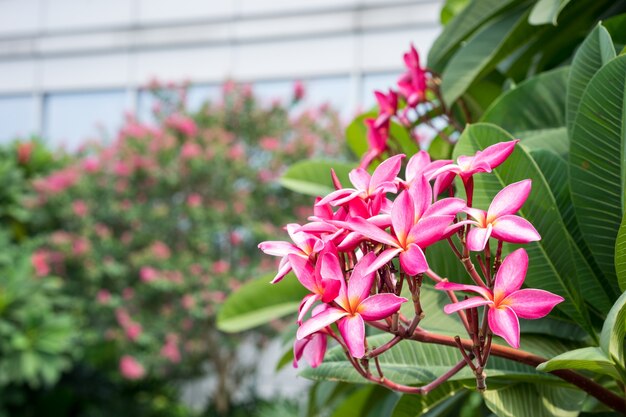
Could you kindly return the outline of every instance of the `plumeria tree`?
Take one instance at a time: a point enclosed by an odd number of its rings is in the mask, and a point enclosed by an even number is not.
[[[626,413],[624,351],[626,300],[624,281],[623,171],[624,161],[624,57],[615,53],[623,47],[623,15],[594,27],[599,16],[617,12],[598,2],[582,16],[583,2],[549,9],[543,1],[532,3],[471,1],[449,24],[433,46],[426,69],[412,45],[404,56],[405,72],[388,92],[375,92],[379,108],[356,118],[347,130],[348,145],[361,159],[356,167],[312,161],[294,165],[280,180],[287,188],[316,197],[306,223],[287,226],[291,241],[272,240],[260,243],[261,251],[279,258],[279,271],[265,291],[280,294],[262,306],[241,307],[250,296],[244,289],[230,298],[221,311],[221,326],[228,330],[239,316],[256,311],[269,317],[296,310],[293,365],[309,362],[301,374],[318,381],[368,382],[390,389],[381,391],[369,386],[351,391],[344,400],[364,415],[410,416],[459,407],[477,415],[522,416],[571,416],[593,412]],[[555,34],[577,28],[589,31],[583,42]],[[482,402],[466,392],[469,387],[479,392]],[[561,55],[549,55],[555,47]]]

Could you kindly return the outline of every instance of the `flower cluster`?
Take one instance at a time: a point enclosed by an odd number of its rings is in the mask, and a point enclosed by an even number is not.
[[[333,174],[336,191],[315,200],[314,214],[305,225],[290,224],[286,227],[292,242],[268,241],[258,244],[265,254],[281,257],[279,270],[273,282],[279,282],[291,271],[310,293],[302,301],[298,318],[297,339],[294,346],[295,366],[304,357],[313,368],[322,363],[329,336],[343,346],[353,364],[361,374],[371,379],[371,375],[356,361],[375,357],[381,351],[369,349],[365,336],[365,323],[389,332],[400,338],[412,338],[420,332],[419,322],[424,315],[419,301],[422,279],[425,275],[436,282],[435,288],[447,292],[453,302],[444,309],[446,313],[459,312],[464,324],[480,349],[472,353],[480,362],[487,359],[492,334],[500,336],[513,347],[518,348],[520,336],[518,318],[533,319],[545,316],[563,298],[541,290],[521,289],[529,259],[522,248],[501,260],[503,242],[527,243],[539,240],[541,236],[528,221],[515,214],[525,202],[531,190],[530,179],[508,185],[497,194],[486,212],[472,206],[473,176],[488,173],[505,161],[514,150],[517,140],[495,144],[471,156],[460,156],[456,162],[448,160],[432,160],[426,152],[420,151],[407,162],[404,177],[399,177],[405,155],[395,155],[383,161],[371,174],[361,167],[350,171],[351,187],[344,187]],[[428,247],[442,240],[449,242],[452,250],[464,265],[474,285],[451,283],[430,269],[426,252]],[[465,315],[464,310],[475,310],[479,307],[488,308],[488,325],[481,330],[474,313]],[[410,295],[415,307],[415,317],[410,321],[399,311]],[[466,199],[455,197],[454,176],[464,186]],[[481,296],[458,301],[454,291],[471,291]],[[473,264],[470,251],[485,252],[478,255],[482,277]],[[492,266],[490,239],[499,247]],[[385,125],[384,118],[375,123]],[[406,283],[409,292],[402,292]]]

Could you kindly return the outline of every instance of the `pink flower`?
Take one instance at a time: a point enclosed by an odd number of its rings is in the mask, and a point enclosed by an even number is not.
[[[111,295],[109,291],[105,289],[102,289],[98,291],[97,296],[96,298],[98,303],[103,305],[107,305],[111,298]]]
[[[488,317],[488,324],[493,333],[504,338],[507,343],[515,348],[519,348],[520,342],[519,317],[526,319],[537,319],[545,316],[558,304],[562,302],[563,298],[544,290],[534,289],[520,289],[525,278],[528,266],[528,255],[524,249],[517,249],[504,259],[496,275],[493,291],[483,287],[447,282],[440,282],[434,288],[447,291],[469,291],[477,293],[483,297],[472,297],[465,300],[444,306],[444,312],[450,314],[462,309],[473,308],[485,305],[489,306]]]
[[[124,355],[121,359],[119,364],[119,368],[120,372],[124,378],[131,380],[137,380],[142,378],[145,374],[145,368],[133,357],[129,355]]]
[[[181,300],[181,304],[185,310],[190,310],[194,308],[195,304],[195,300],[193,296],[189,294],[185,294],[182,298]]]
[[[191,142],[185,142],[181,148],[181,158],[186,159],[195,159],[203,154],[203,150],[199,144]]]
[[[152,252],[157,259],[169,259],[171,255],[171,252],[169,248],[164,242],[160,241],[157,241],[152,244],[151,248]]]
[[[186,116],[179,114],[173,114],[168,117],[169,118],[165,121],[166,125],[175,130],[176,130],[186,136],[191,137],[195,136],[197,134],[198,130],[197,126],[194,121],[190,118]]]
[[[294,354],[293,367],[298,368],[298,362],[303,358],[307,361],[312,368],[315,368],[321,364],[323,360],[327,347],[327,335],[322,332],[317,332],[306,337],[300,340],[295,340],[293,350]]]
[[[411,45],[409,52],[404,54],[404,61],[408,71],[398,80],[398,87],[400,92],[407,102],[407,107],[405,108],[404,115],[406,118],[406,113],[408,109],[414,107],[419,103],[424,100],[426,89],[426,75],[424,70],[420,65],[419,54],[413,45]]]
[[[85,171],[89,173],[93,173],[99,170],[100,165],[99,160],[93,157],[89,157],[84,160],[83,161],[82,166]]]
[[[177,341],[175,337],[169,337],[172,335],[168,335],[166,342],[161,349],[160,354],[163,357],[167,359],[172,363],[179,363],[181,360],[181,356]]]
[[[140,269],[140,277],[141,281],[148,283],[156,280],[159,278],[159,274],[157,270],[151,267],[150,267],[145,266]]]
[[[315,204],[318,205],[330,204],[334,206],[342,205],[356,198],[360,198],[364,200],[372,198],[380,194],[384,194],[388,192],[397,192],[397,186],[395,181],[401,167],[401,162],[405,155],[401,154],[387,159],[378,166],[371,176],[365,169],[359,168],[352,170],[349,175],[351,181],[355,188],[343,188],[332,192]]]
[[[142,332],[142,328],[141,324],[134,322],[130,322],[125,328],[125,332],[128,339],[134,342],[138,339]]]
[[[302,81],[298,80],[294,83],[293,88],[293,102],[297,102],[303,99],[305,95],[306,92],[305,87]]]
[[[459,156],[457,159],[457,164],[449,164],[442,167],[433,173],[432,177],[437,177],[435,187],[439,191],[446,189],[452,182],[456,174],[466,183],[475,173],[489,173],[507,159],[513,151],[515,146],[519,140],[514,140],[507,142],[501,142],[488,147],[482,151],[477,151],[474,156]]]
[[[472,251],[482,251],[491,236],[502,241],[513,243],[527,243],[540,240],[541,237],[532,224],[522,217],[514,215],[526,201],[531,189],[531,180],[524,180],[505,187],[494,198],[487,212],[474,208],[466,208],[465,211],[476,220],[467,237],[468,248]]]
[[[388,150],[387,142],[388,140],[388,124],[384,124],[381,126],[376,126],[376,120],[370,118],[364,120],[367,127],[367,134],[368,150],[360,162],[359,168],[365,169],[370,165],[372,161],[379,157]]]
[[[24,165],[28,163],[31,157],[34,147],[34,143],[30,142],[25,143],[19,143],[17,146],[17,157],[19,164]]]
[[[355,266],[347,284],[342,278],[339,294],[335,300],[337,307],[329,307],[322,312],[312,317],[301,325],[297,332],[297,339],[301,340],[325,328],[333,323],[338,322],[338,327],[351,355],[356,358],[362,358],[365,353],[365,332],[364,321],[374,321],[386,318],[397,312],[402,304],[408,300],[390,293],[369,295],[375,278],[375,272],[366,272],[371,269],[371,265],[376,257],[372,251],[361,259]],[[328,257],[325,266],[329,275],[336,277],[343,277],[343,271],[338,262],[334,262],[333,257]]]
[[[223,260],[219,260],[212,264],[212,266],[213,272],[217,274],[222,274],[228,272],[230,268],[230,265],[227,261]]]
[[[230,148],[227,153],[227,157],[231,160],[235,161],[240,160],[244,157],[245,153],[245,148],[240,144],[236,144],[231,147]]]
[[[304,316],[315,302],[320,301],[326,303],[330,303],[338,296],[341,284],[340,280],[340,276],[322,276],[322,269],[330,262],[338,262],[336,255],[328,251],[326,251],[320,255],[314,267],[311,261],[293,254],[289,255],[289,261],[296,276],[302,285],[312,293],[304,297],[300,304],[300,310],[297,322],[301,323]]]
[[[267,241],[261,242],[258,246],[263,252],[269,255],[282,257],[279,265],[279,269],[277,274],[271,282],[276,283],[280,281],[286,275],[292,270],[289,260],[289,255],[294,254],[308,260],[310,256],[320,252],[324,247],[324,241],[313,234],[299,231],[300,225],[293,223],[287,225],[286,229],[294,243],[279,241]]]
[[[394,201],[391,211],[392,234],[387,233],[377,226],[360,217],[356,217],[340,224],[367,238],[391,246],[381,253],[371,267],[375,271],[399,255],[400,264],[405,272],[412,276],[428,270],[428,264],[422,249],[441,239],[451,232],[449,227],[456,214],[465,207],[464,201],[455,198],[443,199],[431,205],[432,197],[432,192],[427,180],[422,176],[422,181],[415,182],[409,190],[403,191]]]
[[[79,217],[85,217],[88,213],[88,207],[86,202],[82,200],[77,200],[72,203],[72,209],[75,215]]]
[[[388,126],[390,118],[395,115],[397,111],[398,101],[398,96],[394,91],[390,89],[387,95],[379,91],[375,91],[374,93],[379,106],[379,116],[375,120],[373,127],[378,128],[384,126]]]
[[[35,270],[36,275],[40,277],[46,276],[50,274],[51,270],[49,263],[49,251],[41,249],[34,252],[31,257],[31,262]]]
[[[202,204],[202,197],[201,195],[196,193],[191,193],[187,198],[187,205],[192,208],[196,208],[201,206]]]
[[[280,142],[277,138],[273,137],[265,137],[260,140],[259,144],[261,148],[267,151],[274,151],[278,149],[279,149],[281,143]]]

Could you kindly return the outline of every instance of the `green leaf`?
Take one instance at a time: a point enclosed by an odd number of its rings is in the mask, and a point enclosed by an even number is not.
[[[442,81],[441,88],[444,102],[449,106],[457,99],[476,81],[496,67],[497,63],[535,35],[541,31],[527,23],[527,13],[517,10],[498,17],[485,26],[468,40],[466,44],[451,58],[442,75]]]
[[[610,36],[607,30],[599,23],[593,31],[586,38],[576,53],[572,62],[571,68],[567,82],[567,97],[566,104],[567,128],[571,132],[583,93],[589,82],[596,72],[603,66],[616,56],[614,47]]]
[[[496,193],[508,184],[526,179],[532,179],[532,191],[519,214],[533,224],[542,237],[541,241],[525,245],[530,259],[529,267],[525,282],[530,287],[543,289],[561,295],[566,300],[557,307],[589,332],[594,332],[589,321],[588,312],[582,300],[576,277],[575,263],[568,234],[562,219],[555,199],[545,178],[532,158],[523,148],[518,146],[511,156],[491,174],[475,175],[475,183],[474,206],[486,210]],[[461,136],[454,152],[454,157],[461,155],[471,155],[496,143],[513,139],[507,132],[493,125],[487,124],[475,124],[467,127]]]
[[[326,195],[335,190],[332,182],[331,173],[331,169],[334,169],[338,177],[344,186],[350,183],[348,173],[354,168],[353,164],[341,161],[313,160],[304,160],[290,166],[278,182],[286,188],[299,193],[316,197]]]
[[[452,150],[452,145],[439,136],[437,136],[430,144],[428,148],[428,152],[433,160],[448,159],[450,158]]]
[[[444,405],[448,409],[453,405],[466,396],[467,390],[459,383],[449,382],[443,384],[426,395],[411,395],[407,394],[403,395],[393,411],[392,417],[415,417],[422,416],[426,413],[431,411],[437,407]]]
[[[467,38],[490,19],[499,14],[507,10],[521,1],[517,0],[473,0],[464,10],[453,18],[446,26],[443,31],[435,41],[429,51],[428,62],[429,67],[439,72],[443,71],[450,56],[461,46],[461,42]]]
[[[567,161],[569,150],[569,138],[565,127],[559,127],[559,128],[536,130],[526,132],[522,132],[516,135],[521,141],[525,148],[529,149],[530,151],[541,150],[549,151],[557,155],[565,161]]]
[[[360,158],[368,151],[367,134],[367,128],[365,123],[365,119],[370,118],[376,118],[378,114],[377,111],[371,111],[360,115],[353,119],[346,129],[346,140],[349,147],[356,157]]]
[[[331,417],[352,417],[356,415],[364,417],[376,417],[389,415],[399,398],[399,394],[376,385],[369,385],[357,389],[341,402],[335,409]]]
[[[626,32],[624,28],[626,24],[626,13],[613,16],[612,17],[604,21],[603,24],[611,36],[617,50],[618,51],[622,50],[626,44]]]
[[[247,283],[231,294],[219,310],[217,317],[217,326],[221,331],[232,333],[250,329],[267,323],[275,319],[297,312],[301,300],[308,292],[300,283],[293,274],[288,274],[283,280],[276,284],[270,284],[274,274],[268,274]]]
[[[555,26],[557,25],[557,21],[559,14],[570,1],[571,0],[539,0],[532,8],[529,18],[529,24],[536,25],[551,24]]]
[[[619,287],[622,291],[626,291],[626,214],[622,220],[621,224],[616,241],[615,254],[615,265],[616,271]]]
[[[441,23],[445,26],[450,20],[465,10],[470,0],[446,0],[440,14],[440,19]]]
[[[510,385],[497,390],[487,390],[484,394],[486,406],[499,417],[576,417],[582,408],[585,397],[585,393],[577,389],[524,383]]]
[[[616,370],[614,364],[607,356],[602,349],[595,347],[587,347],[563,353],[539,365],[537,369],[541,371],[548,372],[563,369],[568,369],[585,370],[613,377],[619,379],[619,375]]]
[[[569,67],[564,67],[540,74],[526,80],[500,96],[487,110],[480,121],[496,124],[514,135],[524,139],[519,133],[533,130],[559,128],[565,125],[565,95],[566,83],[569,71]]]
[[[610,285],[603,275],[596,273],[597,267],[583,239],[575,216],[570,194],[567,173],[567,162],[549,150],[533,150],[531,155],[543,174],[556,200],[562,218],[569,234],[569,238],[573,252],[580,289],[585,301],[590,307],[599,312],[603,318],[613,306],[613,294],[609,291]]]
[[[624,368],[624,345],[626,333],[626,291],[616,302],[610,311],[604,323],[600,338],[600,346],[606,354],[610,358],[617,364]]]
[[[611,285],[612,290],[619,294],[615,269],[615,243],[624,210],[624,183],[626,179],[626,163],[624,150],[626,136],[624,96],[626,92],[626,56],[621,56],[612,60],[595,74],[589,83],[583,95],[571,134],[571,141],[569,163],[570,187],[572,194],[572,199],[581,232],[600,269]]]

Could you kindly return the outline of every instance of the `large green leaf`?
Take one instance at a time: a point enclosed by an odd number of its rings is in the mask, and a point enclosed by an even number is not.
[[[594,30],[589,34],[578,50],[573,59],[567,83],[567,98],[566,102],[567,128],[571,132],[581,99],[584,91],[594,74],[604,65],[609,61],[616,56],[614,47],[610,36],[607,30],[599,23]]]
[[[609,313],[603,326],[600,338],[600,345],[603,350],[616,364],[620,364],[623,370],[625,366],[624,361],[624,347],[626,332],[626,292],[621,295]]]
[[[626,291],[626,214],[622,220],[621,224],[616,241],[615,254],[615,265],[619,286],[622,291]]]
[[[365,123],[365,119],[378,117],[378,112],[374,110],[361,114],[353,119],[346,129],[346,141],[350,149],[357,158],[359,158],[368,151],[367,133],[367,127]]]
[[[600,269],[612,285],[614,291],[619,294],[614,263],[615,243],[624,210],[624,183],[626,179],[626,164],[624,148],[626,144],[626,134],[624,96],[626,92],[626,56],[621,56],[612,60],[595,74],[589,83],[582,97],[572,131],[569,163],[570,187],[574,206],[580,229]]]
[[[546,372],[550,372],[562,369],[572,369],[589,371],[610,376],[614,378],[620,378],[613,363],[602,349],[597,347],[587,347],[563,353],[539,365],[536,369]]]
[[[379,357],[380,365],[386,377],[395,382],[410,385],[423,385],[433,380],[447,371],[456,364],[461,358],[458,348],[432,344],[419,343],[414,341],[402,341],[383,354]],[[328,351],[324,360],[317,368],[308,368],[301,372],[303,376],[316,380],[336,380],[354,383],[362,383],[366,382],[354,369],[345,356],[343,350],[339,345]],[[527,365],[492,356],[489,361],[486,371],[490,379],[520,380],[550,383],[560,383],[556,378],[549,374],[542,373]],[[473,373],[469,368],[465,368],[449,379],[451,381],[471,381],[475,379]],[[390,335],[382,334],[368,337],[368,346],[380,346],[390,339]],[[564,345],[555,341],[547,340],[546,344],[552,343],[553,352],[563,352]]]
[[[274,274],[269,274],[256,279],[245,284],[232,294],[228,298],[219,310],[217,317],[217,327],[222,331],[231,333],[250,329],[267,323],[275,319],[297,312],[301,300],[308,292],[299,282],[293,274],[289,274],[280,282],[276,284],[270,284]]]
[[[565,67],[540,74],[521,83],[513,89],[506,92],[487,109],[481,121],[496,124],[516,136],[523,138],[519,133],[523,132],[544,129],[558,128],[565,125],[565,91],[569,68]]]
[[[439,72],[443,71],[448,59],[460,46],[462,41],[466,39],[491,18],[507,10],[516,4],[521,2],[518,0],[473,0],[461,13],[455,16],[446,26],[429,51],[428,60],[429,67],[434,69]]]
[[[331,173],[331,169],[333,169],[344,186],[350,185],[348,174],[350,170],[354,168],[353,164],[341,161],[313,160],[305,160],[296,163],[288,168],[279,181],[286,188],[299,193],[316,197],[326,195],[335,190],[332,182]]]
[[[586,394],[579,389],[523,383],[510,385],[496,390],[489,390],[484,393],[485,404],[499,417],[576,417],[581,411]]]
[[[555,26],[557,25],[557,20],[560,13],[571,0],[539,0],[532,8],[529,18],[529,24],[536,25],[551,24]]]
[[[560,309],[588,331],[593,331],[589,323],[588,312],[582,300],[576,278],[576,269],[569,236],[560,214],[556,201],[545,178],[532,158],[523,148],[518,146],[511,156],[491,174],[476,175],[474,201],[476,207],[486,210],[496,193],[509,184],[526,179],[531,179],[533,189],[519,214],[529,220],[542,236],[542,240],[525,245],[530,258],[529,267],[525,282],[528,286],[543,289],[563,296],[565,301],[558,305]],[[513,139],[507,132],[493,125],[487,124],[477,124],[466,127],[455,149],[454,156],[471,155],[496,143]]]
[[[441,87],[443,98],[446,104],[450,105],[464,93],[473,83],[492,70],[500,60],[507,56],[542,30],[532,26],[527,21],[528,13],[521,10],[514,10],[496,18],[480,29],[480,31],[471,37],[463,47],[451,58],[442,75],[442,82]]]
[[[517,136],[525,147],[531,151],[540,150],[547,150],[557,155],[565,161],[567,161],[569,149],[569,140],[565,126],[559,128],[536,130],[518,133]]]
[[[576,265],[576,270],[581,293],[584,294],[584,300],[591,308],[599,312],[601,317],[605,316],[611,308],[614,300],[608,281],[597,269],[595,262],[582,238],[571,200],[567,170],[567,162],[552,152],[545,150],[535,150],[530,153],[548,183],[557,203],[559,210],[570,239]]]
[[[424,416],[425,413],[430,412],[438,407],[450,409],[451,406],[456,405],[458,401],[465,397],[466,389],[459,383],[449,382],[443,384],[426,395],[413,395],[407,394],[403,395],[393,411],[392,417],[413,417]]]

